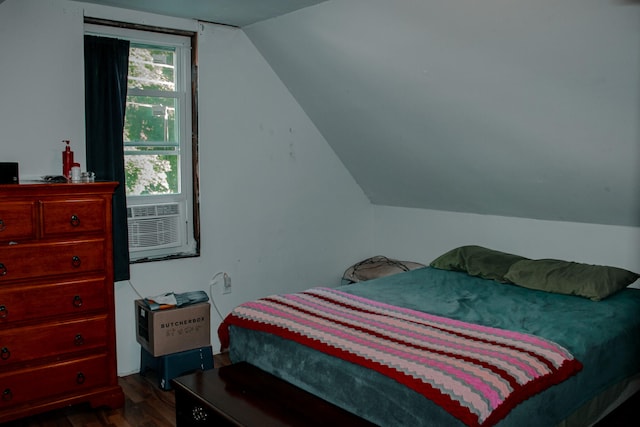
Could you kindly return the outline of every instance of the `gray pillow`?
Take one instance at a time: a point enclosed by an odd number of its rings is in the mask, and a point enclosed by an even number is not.
[[[454,271],[461,271],[471,275],[493,280],[504,283],[509,282],[504,277],[511,265],[518,261],[528,259],[520,256],[498,251],[475,245],[469,245],[456,248],[440,256],[430,263],[430,266],[435,268]]]
[[[361,261],[349,267],[343,274],[343,284],[354,283],[387,276],[420,268],[427,267],[424,265],[416,262],[396,260],[379,255]]]
[[[517,285],[533,289],[556,293],[581,296],[596,301],[604,299],[623,289],[638,279],[640,275],[620,268],[587,264],[551,259],[541,259],[539,260],[522,260],[513,264],[505,276],[506,279]]]

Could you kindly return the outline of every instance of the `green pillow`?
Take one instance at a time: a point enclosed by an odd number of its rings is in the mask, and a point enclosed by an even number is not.
[[[508,282],[504,277],[511,265],[518,261],[528,259],[521,256],[511,254],[473,245],[469,245],[456,248],[442,255],[430,263],[431,267],[440,269],[465,272],[470,275],[498,281],[504,283]]]
[[[581,296],[596,301],[604,299],[623,289],[638,279],[640,275],[620,268],[587,264],[551,259],[541,259],[539,260],[525,260],[519,261],[512,265],[505,277],[509,281],[522,287],[556,293]]]

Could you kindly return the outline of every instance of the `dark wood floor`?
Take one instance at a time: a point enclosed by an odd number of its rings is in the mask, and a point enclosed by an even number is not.
[[[125,404],[123,408],[113,410],[105,409],[93,409],[86,405],[81,405],[62,409],[4,424],[2,427],[175,427],[175,399],[173,391],[164,391],[158,387],[159,379],[153,371],[148,371],[145,376],[134,374],[118,378],[125,395]],[[216,368],[230,364],[229,358],[225,355],[214,355],[214,364]]]
[[[125,397],[125,407],[116,410],[102,409],[94,409],[81,405],[58,410],[12,422],[2,425],[2,427],[175,427],[175,400],[173,391],[163,391],[158,386],[158,378],[152,371],[144,376],[137,374],[122,377],[118,380],[124,391]],[[640,407],[640,393],[636,393],[631,399],[594,427],[633,427],[637,425],[636,408]],[[227,355],[214,355],[214,364],[215,368],[230,364]]]
[[[145,377],[138,374],[134,374],[118,379],[125,393],[125,406],[116,410],[100,409],[95,410],[86,405],[80,405],[49,412],[8,423],[6,427],[175,427],[175,401],[173,392],[159,389],[157,381],[152,375]]]

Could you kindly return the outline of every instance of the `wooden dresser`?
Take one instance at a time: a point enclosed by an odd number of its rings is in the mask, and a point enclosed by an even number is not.
[[[118,384],[116,363],[114,302],[112,256],[112,224],[111,217],[112,195],[117,183],[100,182],[76,184],[34,184],[0,185],[0,423],[73,404],[88,402],[94,407],[102,406],[119,407],[124,404],[124,395]]]

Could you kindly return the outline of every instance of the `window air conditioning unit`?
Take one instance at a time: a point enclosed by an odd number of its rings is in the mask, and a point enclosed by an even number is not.
[[[154,204],[127,206],[129,249],[132,252],[146,250],[174,247],[182,245],[181,230],[181,226],[184,222],[180,203],[166,203],[162,204]]]

